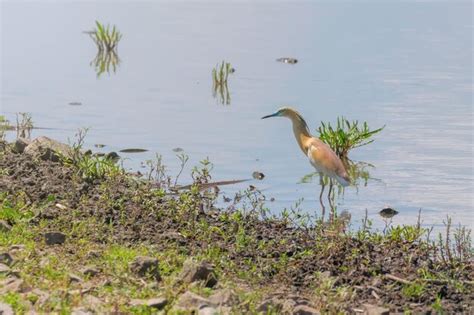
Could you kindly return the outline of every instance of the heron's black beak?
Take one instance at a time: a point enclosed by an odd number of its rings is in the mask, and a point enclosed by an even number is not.
[[[265,116],[264,116],[260,119],[264,119],[277,116],[278,114],[278,112],[276,113]]]

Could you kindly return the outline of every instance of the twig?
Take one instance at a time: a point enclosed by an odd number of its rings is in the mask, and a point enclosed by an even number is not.
[[[406,284],[412,284],[412,282],[408,280],[401,278],[391,274],[387,274],[386,273],[385,278],[388,279],[401,283]]]

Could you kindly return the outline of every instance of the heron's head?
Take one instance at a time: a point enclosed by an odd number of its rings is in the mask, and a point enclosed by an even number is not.
[[[289,107],[283,107],[279,109],[279,110],[272,114],[262,117],[262,119],[264,119],[272,117],[290,117],[295,114],[297,114],[297,112],[293,109]]]

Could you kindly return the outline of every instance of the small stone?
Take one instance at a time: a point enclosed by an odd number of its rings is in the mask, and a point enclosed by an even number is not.
[[[93,313],[84,308],[80,307],[81,308],[74,308],[72,311],[71,315],[93,315]]]
[[[14,260],[8,252],[2,252],[4,253],[0,253],[0,263],[7,264],[5,265],[11,266]]]
[[[236,298],[234,292],[230,289],[225,288],[227,289],[222,289],[217,291],[209,297],[209,300],[214,304],[220,306],[227,306],[232,305]]]
[[[211,306],[205,306],[203,307],[198,309],[198,315],[218,315],[222,314],[222,312]]]
[[[0,295],[9,292],[19,292],[24,291],[25,287],[23,280],[15,277],[9,277],[0,282]]]
[[[103,303],[101,300],[96,297],[92,295],[86,295],[83,299],[83,304],[86,305],[87,305],[87,309],[90,310],[96,311]]]
[[[130,270],[134,273],[141,277],[151,276],[152,277],[159,281],[161,278],[159,271],[159,261],[155,258],[143,256],[139,256],[132,262],[129,265]]]
[[[31,293],[37,296],[38,298],[34,304],[40,306],[45,304],[49,298],[50,297],[49,293],[46,292],[42,290],[36,288],[31,291]]]
[[[185,311],[197,310],[203,307],[208,306],[213,306],[210,300],[200,296],[192,292],[188,291],[187,291],[179,297],[174,307],[178,310],[187,310]]]
[[[0,232],[7,232],[11,230],[12,228],[13,227],[6,222],[7,221],[1,220],[0,221]]]
[[[31,141],[25,138],[20,138],[22,137],[18,138],[17,138],[13,144],[12,151],[19,154],[23,153],[25,149],[31,142]]]
[[[0,303],[0,315],[14,315],[14,313],[12,307],[8,304],[1,302]]]
[[[280,313],[283,307],[283,301],[274,298],[272,299],[268,299],[262,302],[257,309],[257,312],[270,313]]]
[[[179,277],[182,282],[187,283],[192,283],[198,281],[204,281],[206,287],[214,287],[217,283],[217,279],[214,272],[214,268],[211,264],[204,262],[197,262],[192,259],[187,259],[184,264],[183,269]]]
[[[72,273],[71,273],[67,276],[69,276],[69,279],[71,283],[75,283],[74,282],[78,283],[83,282],[83,279],[77,275],[76,275]]]
[[[66,239],[66,235],[60,232],[48,232],[46,233],[45,234],[45,240],[47,245],[63,244],[64,243]]]
[[[10,267],[2,263],[0,263],[0,274],[9,273],[10,271]]]
[[[92,266],[87,266],[81,269],[81,273],[85,275],[85,276],[92,277],[98,275],[100,271],[96,268]]]
[[[155,308],[159,310],[163,309],[168,303],[167,299],[163,297],[157,297],[159,298],[145,299],[133,299],[130,301],[130,305],[135,306],[146,306]]]
[[[87,252],[86,257],[89,259],[93,259],[102,257],[101,256],[101,252],[97,250],[91,250]]]
[[[319,315],[320,313],[315,309],[307,305],[297,305],[293,310],[293,314],[296,315]]]
[[[9,249],[11,250],[9,251],[21,251],[25,249],[27,247],[23,244],[13,244],[15,245],[11,245]]]
[[[366,304],[361,305],[363,306],[366,312],[366,315],[388,315],[390,314],[390,310],[387,308],[380,307],[376,305]]]

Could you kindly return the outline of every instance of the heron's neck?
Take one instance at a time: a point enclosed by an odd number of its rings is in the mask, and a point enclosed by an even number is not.
[[[309,131],[309,129],[305,121],[300,115],[296,114],[293,115],[289,117],[291,119],[293,127],[293,131],[297,142],[301,149],[306,156],[307,153],[307,144],[306,146],[307,140],[308,140],[312,137]]]

